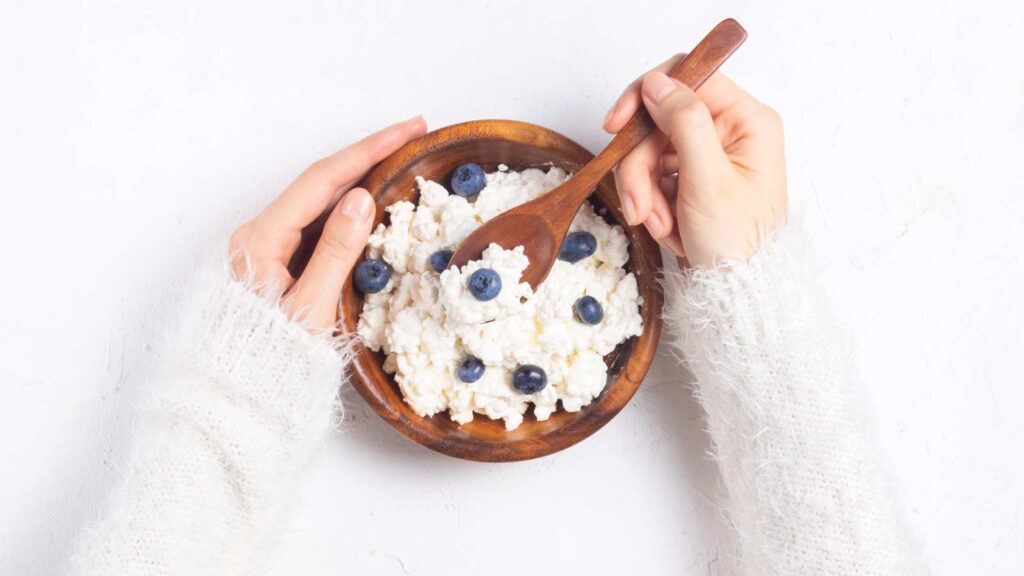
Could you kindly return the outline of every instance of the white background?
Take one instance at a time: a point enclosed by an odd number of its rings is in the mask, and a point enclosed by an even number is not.
[[[736,16],[749,30],[751,38],[724,70],[786,118],[791,195],[826,256],[832,300],[859,343],[856,355],[906,517],[935,574],[1024,574],[1024,332],[1024,7],[1017,1],[907,3],[866,0],[825,8],[794,2],[537,2],[351,3],[79,2],[5,2],[0,10],[0,298],[0,573],[21,576],[59,572],[82,525],[97,513],[131,437],[130,423],[191,266],[311,161],[390,122],[422,112],[433,127],[477,118],[513,118],[546,125],[596,150],[607,140],[598,125],[621,88],[638,73],[693,43],[721,17]],[[302,502],[286,532],[279,573],[416,574],[468,573],[715,574],[718,563],[710,535],[718,520],[706,497],[716,490],[700,413],[674,361],[663,353],[631,406],[593,438],[558,455],[527,463],[488,465],[456,461],[413,445],[388,428],[353,394],[347,431],[332,439],[323,464],[307,479],[295,479]]]

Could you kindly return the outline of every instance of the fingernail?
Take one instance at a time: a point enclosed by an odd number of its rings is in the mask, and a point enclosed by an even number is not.
[[[669,94],[677,88],[676,84],[667,76],[663,73],[659,71],[649,73],[643,83],[643,92],[646,97],[655,103],[659,103]]]
[[[422,115],[417,115],[410,118],[394,123],[386,128],[387,130],[401,128],[413,123],[413,122],[422,117]]]
[[[614,117],[619,105],[618,99],[613,105],[607,112],[603,122],[602,126],[607,126],[610,121]]]
[[[646,227],[653,238],[658,239],[661,237],[664,227],[662,222],[657,212],[652,211],[645,222]]]
[[[685,257],[685,255],[681,240],[677,235],[670,234],[659,241],[673,254],[678,257]]]
[[[341,213],[358,222],[362,222],[368,219],[372,211],[373,200],[367,191],[360,189],[354,189],[344,196],[339,207]]]
[[[623,215],[627,223],[631,225],[634,224],[634,220],[636,216],[636,211],[635,204],[630,195],[626,194],[621,197],[621,203]]]

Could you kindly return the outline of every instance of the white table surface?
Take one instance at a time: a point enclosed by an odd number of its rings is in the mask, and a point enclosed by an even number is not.
[[[1024,332],[1024,21],[1018,0],[907,3],[871,0],[825,9],[798,2],[651,2],[635,8],[579,2],[432,2],[430,8],[396,3],[95,2],[6,2],[0,13],[0,250],[3,256],[0,335],[0,574],[53,574],[64,564],[83,523],[96,514],[130,440],[130,423],[191,266],[238,222],[277,193],[306,163],[389,122],[423,112],[433,127],[489,116],[520,119],[555,128],[595,150],[608,139],[598,128],[605,111],[626,81],[674,52],[687,49],[720,18],[734,15],[750,30],[749,41],[726,67],[727,73],[784,114],[793,203],[819,239],[838,315],[857,337],[857,360],[908,521],[936,575],[1024,574]],[[631,405],[591,439],[554,457],[504,466],[469,463],[438,455],[403,440],[352,394],[348,429],[332,439],[321,466],[296,486],[302,497],[279,556],[281,574],[519,574],[715,574],[718,563],[709,535],[718,521],[707,497],[717,490],[700,413],[673,360],[663,353]]]

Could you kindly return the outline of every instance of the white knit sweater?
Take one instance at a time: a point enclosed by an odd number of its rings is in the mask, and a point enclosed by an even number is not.
[[[695,376],[697,396],[704,408],[725,491],[725,506],[736,540],[735,572],[752,575],[820,575],[897,576],[920,573],[919,565],[910,548],[863,409],[862,391],[853,380],[849,360],[850,348],[829,320],[809,240],[794,226],[767,242],[748,263],[729,262],[718,269],[669,274],[665,287],[668,305],[666,317],[675,334],[673,343]]]
[[[769,243],[747,263],[733,263],[713,271],[667,275],[667,319],[676,332],[674,342],[696,377],[698,397],[705,408],[726,491],[726,511],[737,535],[735,564],[740,575],[900,575],[917,573],[848,371],[847,350],[827,323],[814,274],[806,264],[806,241],[792,233]],[[121,484],[112,493],[107,513],[84,534],[73,562],[73,573],[85,575],[250,574],[259,570],[250,560],[282,524],[274,518],[288,500],[288,490],[331,430],[346,350],[291,323],[275,305],[224,274],[201,281],[163,378],[156,386]]]
[[[162,374],[145,406],[140,429],[122,479],[109,498],[109,508],[103,517],[83,534],[71,573],[86,575],[222,575],[249,574],[259,571],[248,562],[282,524],[274,518],[289,499],[289,490],[333,426],[344,358],[329,339],[315,336],[289,320],[274,302],[256,295],[247,285],[231,280],[225,271],[206,271],[193,288],[179,334]]]

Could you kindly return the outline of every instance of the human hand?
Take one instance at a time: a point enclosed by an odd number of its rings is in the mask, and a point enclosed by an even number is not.
[[[782,121],[776,112],[752,97],[719,72],[714,74],[696,92],[665,74],[682,56],[667,61],[630,85],[606,116],[603,128],[613,134],[621,129],[642,102],[658,128],[621,161],[614,174],[626,221],[632,225],[643,223],[654,238],[678,257],[684,257],[691,267],[712,267],[722,259],[746,259],[758,249],[761,239],[786,221],[787,201]]]
[[[345,280],[363,249],[370,233],[375,211],[374,201],[365,189],[352,187],[375,165],[409,141],[426,133],[426,122],[418,116],[384,129],[332,155],[314,162],[269,205],[255,218],[239,227],[231,236],[232,272],[236,279],[251,278],[257,289],[272,294],[283,294],[282,306],[289,317],[301,316],[304,322],[315,328],[330,328],[336,324],[339,297]],[[302,239],[302,230],[329,211],[323,231],[306,267],[297,280],[290,274],[288,266]]]

